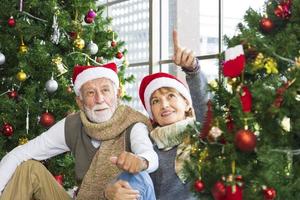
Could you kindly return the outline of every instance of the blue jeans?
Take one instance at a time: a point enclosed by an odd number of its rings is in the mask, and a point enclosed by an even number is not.
[[[118,180],[120,179],[128,182],[132,188],[139,191],[140,195],[140,196],[139,200],[156,200],[154,188],[153,183],[148,173],[144,171],[143,171],[136,174],[132,174],[127,172],[124,172],[119,175]]]

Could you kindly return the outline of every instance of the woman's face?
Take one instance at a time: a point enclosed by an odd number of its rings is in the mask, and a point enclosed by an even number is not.
[[[154,121],[158,123],[160,126],[164,126],[169,125],[182,120],[186,118],[186,113],[189,109],[189,105],[187,100],[176,90],[172,88],[160,88],[153,93],[150,99],[151,110],[152,112]]]

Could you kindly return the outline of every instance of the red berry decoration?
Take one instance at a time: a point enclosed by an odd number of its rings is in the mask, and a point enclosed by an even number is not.
[[[287,2],[281,2],[280,5],[277,6],[274,11],[274,14],[278,17],[284,20],[289,19],[291,16],[291,4]]]
[[[122,52],[118,52],[116,55],[116,58],[121,59],[123,56]]]
[[[45,127],[49,127],[53,125],[55,121],[55,120],[54,116],[50,113],[48,112],[46,112],[42,114],[40,120],[40,124],[44,126]]]
[[[8,24],[10,27],[14,27],[16,24],[16,22],[14,18],[13,17],[12,15],[8,20]]]
[[[205,186],[204,182],[200,179],[197,179],[194,183],[194,189],[198,192],[202,192],[203,190],[204,192]]]
[[[74,40],[77,38],[77,32],[71,31],[73,32],[70,32],[68,33],[70,37]]]
[[[55,175],[54,177],[57,182],[61,185],[63,186],[63,175]]]
[[[263,190],[264,195],[264,199],[267,200],[274,200],[276,197],[276,190],[273,188],[267,188]]]
[[[273,21],[270,19],[265,17],[261,19],[260,24],[261,29],[265,32],[271,32],[273,30],[274,26]]]
[[[12,125],[8,123],[4,123],[2,127],[2,131],[3,135],[8,136],[6,137],[12,136],[14,132],[13,127]]]
[[[16,100],[18,96],[18,95],[17,91],[13,90],[11,90],[11,91],[7,93],[9,98],[12,99]]]
[[[226,194],[226,188],[223,182],[219,181],[217,181],[214,185],[211,191],[212,194],[214,198],[214,200],[223,200]]]
[[[117,42],[113,40],[111,43],[111,47],[116,47],[117,43]]]
[[[234,142],[238,149],[245,152],[250,152],[254,150],[256,146],[256,143],[257,139],[255,135],[250,130],[246,130],[242,129],[237,132],[235,136],[235,140]]]

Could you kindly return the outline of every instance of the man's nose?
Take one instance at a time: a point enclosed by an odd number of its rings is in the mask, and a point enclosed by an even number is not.
[[[96,92],[95,99],[96,103],[102,103],[104,101],[104,97],[100,92]]]

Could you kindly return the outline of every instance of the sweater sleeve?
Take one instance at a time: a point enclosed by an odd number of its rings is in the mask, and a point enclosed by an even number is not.
[[[57,123],[45,132],[23,145],[18,146],[4,156],[0,163],[0,195],[6,185],[14,173],[16,169],[21,163],[30,159],[41,160],[47,159],[57,155],[65,152],[70,150],[66,144],[64,130],[65,118]]]
[[[207,81],[206,77],[201,70],[199,64],[200,66],[198,59],[197,61],[197,66],[195,71],[184,71],[186,74],[186,80],[188,84],[190,91],[192,99],[193,105],[193,107],[195,111],[196,116],[196,120],[202,123],[204,120],[207,109],[207,103],[208,99],[207,90]]]
[[[131,149],[133,153],[141,157],[145,158],[148,162],[149,163],[148,167],[147,172],[150,173],[154,171],[158,168],[158,157],[156,153],[153,148],[153,145],[149,137],[149,132],[145,124],[141,123],[137,123],[131,128],[130,139]]]

